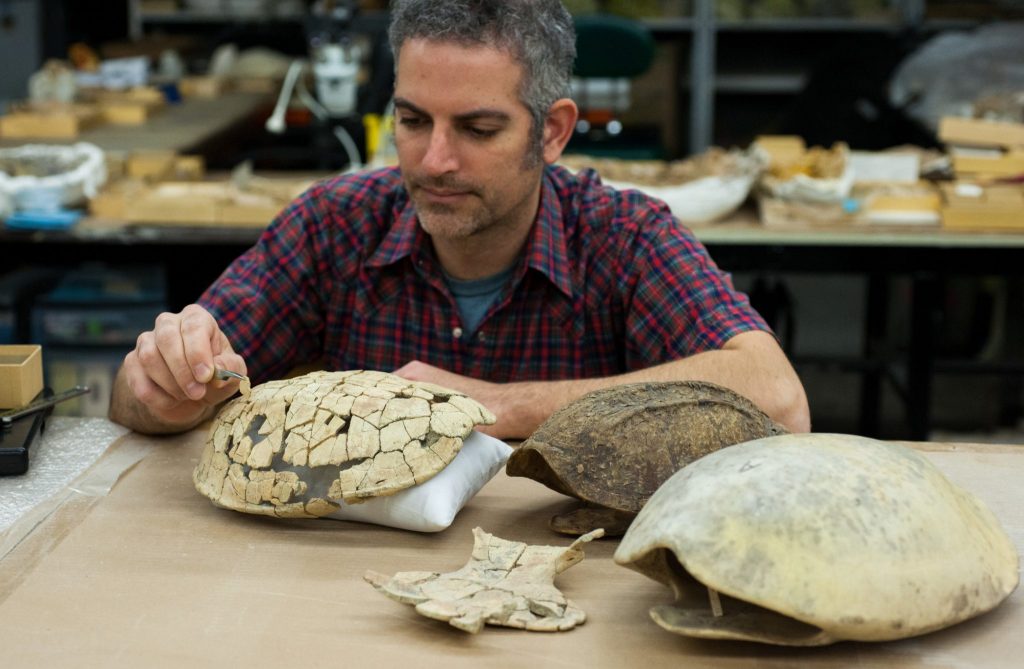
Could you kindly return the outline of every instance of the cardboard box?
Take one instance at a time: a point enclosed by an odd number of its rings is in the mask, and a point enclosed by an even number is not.
[[[2,345],[0,349],[0,409],[10,409],[25,406],[35,398],[43,389],[42,359],[41,345]]]
[[[944,204],[942,212],[942,224],[944,228],[956,230],[983,231],[1024,231],[1024,185],[1016,184],[983,185],[959,182],[954,184],[944,184],[943,189]]]
[[[940,121],[938,134],[940,139],[948,144],[972,146],[995,147],[1024,147],[1024,124],[958,117],[943,117]]]

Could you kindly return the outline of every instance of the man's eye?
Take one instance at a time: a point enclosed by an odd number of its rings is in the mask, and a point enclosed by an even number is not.
[[[420,127],[423,123],[423,120],[418,117],[399,117],[399,124],[405,127],[411,128]]]
[[[498,133],[497,129],[474,127],[476,126],[470,126],[465,129],[472,136],[478,138],[488,138],[493,137]]]

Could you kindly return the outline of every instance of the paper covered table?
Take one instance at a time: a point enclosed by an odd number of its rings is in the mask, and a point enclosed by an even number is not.
[[[790,649],[735,642],[707,642],[675,636],[654,625],[648,614],[649,607],[673,601],[668,589],[612,562],[615,540],[598,540],[585,545],[586,560],[558,576],[556,585],[589,616],[585,625],[565,633],[535,633],[491,627],[471,636],[379,595],[362,577],[367,568],[388,574],[413,570],[453,571],[464,564],[472,548],[475,525],[502,538],[535,544],[568,545],[569,539],[547,529],[547,519],[570,501],[532,481],[498,475],[463,510],[449,529],[433,535],[340,521],[272,519],[218,509],[194,490],[191,478],[206,433],[197,431],[174,438],[123,437],[54,504],[42,505],[0,536],[0,653],[3,667],[75,666],[132,667],[270,666],[567,667],[897,667],[1018,667],[1024,654],[1024,596],[1020,588],[995,611],[947,630],[899,642],[879,644],[844,643],[818,649]],[[1001,520],[1019,550],[1024,552],[1024,446],[917,444],[950,478],[982,498]]]

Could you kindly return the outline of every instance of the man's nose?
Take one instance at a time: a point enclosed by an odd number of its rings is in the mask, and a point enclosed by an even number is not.
[[[437,175],[457,171],[458,163],[456,149],[447,129],[434,127],[431,133],[428,146],[422,160],[422,167],[428,174]]]

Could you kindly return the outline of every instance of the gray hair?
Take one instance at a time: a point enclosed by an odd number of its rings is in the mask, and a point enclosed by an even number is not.
[[[546,117],[551,106],[557,99],[570,97],[573,66],[576,55],[574,23],[571,16],[560,0],[393,0],[391,6],[390,43],[397,63],[399,51],[406,40],[413,39],[457,43],[463,45],[488,45],[507,52],[524,67],[519,97],[531,114],[531,141],[539,150]]]

